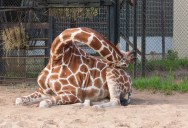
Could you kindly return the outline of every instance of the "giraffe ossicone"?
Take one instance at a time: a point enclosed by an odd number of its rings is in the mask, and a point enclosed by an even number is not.
[[[50,55],[49,62],[39,75],[37,81],[39,86],[38,90],[31,94],[16,99],[16,105],[27,105],[37,103],[39,103],[39,107],[50,107],[56,105],[72,104],[77,103],[82,103],[87,106],[91,104],[91,102],[96,101],[102,100],[106,98],[110,98],[110,102],[95,106],[99,107],[103,107],[114,106],[120,105],[122,100],[126,95],[131,93],[132,89],[132,83],[129,75],[124,71],[124,67],[127,67],[133,58],[133,54],[130,52],[122,52],[118,49],[100,34],[97,32],[91,29],[83,27],[84,28],[73,28],[64,30],[60,35],[55,38],[52,44],[50,51]],[[101,58],[96,57],[89,55],[77,46],[77,42],[85,44],[100,54]]]

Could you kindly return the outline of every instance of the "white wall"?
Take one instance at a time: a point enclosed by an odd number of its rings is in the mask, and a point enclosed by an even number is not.
[[[187,57],[188,59],[188,0],[174,0],[174,15],[173,32],[173,49],[178,52],[179,57],[183,58]]]

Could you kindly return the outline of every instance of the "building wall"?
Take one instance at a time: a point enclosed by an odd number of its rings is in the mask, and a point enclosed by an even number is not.
[[[188,1],[186,0],[182,1],[178,0],[174,0],[174,16],[173,33],[173,49],[178,52],[178,56],[181,58],[188,58]]]

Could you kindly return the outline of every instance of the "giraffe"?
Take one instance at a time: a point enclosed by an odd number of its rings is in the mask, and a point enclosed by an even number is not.
[[[99,33],[89,28],[81,27],[79,28],[73,28],[64,30],[60,35],[55,38],[51,46],[49,62],[39,75],[37,81],[39,86],[38,90],[31,94],[16,99],[15,104],[18,105],[28,105],[36,103],[39,103],[39,107],[50,107],[56,105],[62,105],[69,104],[80,103],[86,106],[90,106],[92,101],[98,101],[108,97],[111,100],[107,103],[104,103],[100,105],[96,105],[93,107],[100,107],[117,106],[124,102],[124,98],[126,94],[130,94],[132,90],[132,84],[130,76],[123,70],[134,58],[132,52],[121,52],[112,44]],[[75,44],[79,42],[85,44],[100,54],[101,58],[96,57],[89,55],[86,53]],[[127,104],[131,98],[128,98]]]

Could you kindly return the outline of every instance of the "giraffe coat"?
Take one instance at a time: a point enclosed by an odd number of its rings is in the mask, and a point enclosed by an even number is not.
[[[17,99],[16,104],[27,104],[31,102],[40,101],[43,99],[49,98],[40,104],[47,106],[62,104],[82,103],[86,100],[97,101],[109,97],[111,101],[115,100],[119,103],[120,96],[125,96],[129,91],[130,93],[132,88],[131,85],[132,85],[130,77],[123,69],[122,67],[127,67],[127,60],[119,50],[110,43],[101,35],[95,31],[91,29],[85,28],[75,28],[71,29],[68,29],[64,31],[58,36],[54,39],[50,52],[50,57],[49,62],[39,75],[38,78],[39,90],[27,96]],[[87,54],[76,45],[77,42],[79,42],[87,45],[91,48],[99,53],[103,58],[98,58]]]

